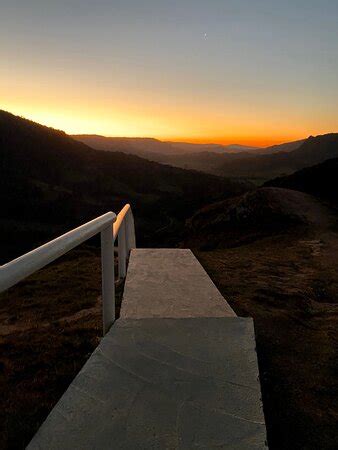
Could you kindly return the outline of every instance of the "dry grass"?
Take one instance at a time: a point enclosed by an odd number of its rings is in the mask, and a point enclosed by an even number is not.
[[[198,258],[238,315],[254,317],[264,406],[270,449],[300,450],[309,449],[338,449],[338,435],[337,431],[338,411],[337,379],[338,367],[338,338],[337,334],[338,320],[338,269],[337,265],[338,235],[332,231],[318,234],[288,235],[267,238],[236,248],[197,253]]]
[[[101,304],[100,300],[101,284],[100,254],[96,249],[83,248],[72,252],[54,264],[47,267],[1,295],[0,300],[0,381],[1,403],[0,421],[1,425],[0,436],[0,449],[17,449],[24,448],[99,342],[102,333]]]

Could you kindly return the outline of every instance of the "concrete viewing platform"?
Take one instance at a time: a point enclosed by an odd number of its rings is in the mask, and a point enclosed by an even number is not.
[[[52,411],[29,445],[27,449],[96,449],[100,450],[111,449],[245,449],[250,450],[266,448],[266,432],[262,407],[253,323],[252,318],[238,318],[190,251],[175,249],[168,250],[134,249],[131,253],[121,311],[121,318],[116,321]]]
[[[125,284],[121,312],[121,318],[176,318],[199,317],[234,317],[235,313],[216,287],[201,265],[189,249],[138,249],[131,252],[127,276]]]

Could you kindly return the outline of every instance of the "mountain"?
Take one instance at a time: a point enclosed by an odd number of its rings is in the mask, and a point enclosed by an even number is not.
[[[227,146],[216,144],[200,144],[180,142],[164,142],[149,138],[110,138],[94,135],[76,135],[74,138],[97,149],[111,151],[119,151],[137,155],[156,162],[191,170],[197,170],[224,177],[246,179],[253,181],[257,184],[261,183],[270,178],[291,173],[296,170],[338,155],[336,148],[337,134],[328,134],[323,136],[311,137],[307,139],[289,142],[264,148],[249,147],[235,144]]]
[[[163,142],[153,138],[138,138],[116,137],[107,137],[99,135],[74,135],[71,137],[97,150],[116,151],[122,151],[126,153],[135,154],[141,156],[154,153],[155,154],[164,155],[179,152],[171,143]]]
[[[284,143],[271,146],[264,148],[260,148],[256,149],[253,153],[258,154],[267,154],[281,152],[290,152],[297,149],[298,148],[304,143],[306,139],[301,139],[303,140],[300,140]]]
[[[73,139],[63,132],[46,127],[0,110],[0,142],[2,187],[0,197],[2,205],[0,219],[2,258],[11,257],[28,250],[44,241],[109,210],[118,211],[125,203],[130,202],[135,212],[138,234],[142,245],[163,245],[177,239],[187,217],[204,204],[245,191],[249,186],[210,175],[173,168],[120,152],[108,152],[95,150]]]
[[[232,178],[248,179],[259,183],[263,182],[270,178],[291,173],[297,170],[333,157],[338,156],[338,133],[333,133],[324,135],[287,143],[262,149],[239,153],[229,153],[203,152],[187,154],[154,155],[152,156],[156,161],[178,167],[203,171],[217,175]]]
[[[280,177],[269,181],[265,183],[265,186],[273,186],[291,189],[308,193],[321,198],[338,204],[338,158],[329,159],[319,164],[299,170],[292,174],[284,177]]]
[[[88,145],[93,148],[100,150],[115,151],[124,151],[128,153],[148,155],[157,158],[161,155],[170,155],[193,154],[209,152],[223,154],[235,153],[266,154],[281,152],[289,152],[294,150],[300,146],[306,139],[265,147],[259,147],[236,144],[232,144],[226,145],[209,143],[204,144],[170,141],[162,141],[152,138],[107,137],[99,135],[81,134],[83,135],[72,135],[73,138]]]
[[[108,137],[97,135],[72,135],[73,138],[90,146],[95,149],[113,151],[124,151],[129,153],[158,158],[162,155],[177,155],[204,152],[227,153],[237,153],[254,151],[259,149],[258,147],[246,146],[235,144],[228,145],[214,144],[203,144],[168,141],[162,141],[152,138],[138,138],[116,137]]]
[[[246,155],[241,158],[231,159],[225,159],[223,164],[212,172],[222,176],[231,176],[266,179],[289,174],[295,171],[324,161],[330,158],[338,157],[338,133],[332,133],[314,137],[310,137],[294,150],[289,152],[280,152],[264,155]]]
[[[306,160],[307,166],[318,163],[330,158],[338,156],[338,133],[328,133],[330,134],[320,135],[315,137],[311,136],[298,148],[290,153],[290,157],[297,161],[302,162]]]
[[[300,140],[263,148],[259,148],[234,145],[224,146],[220,149],[214,144],[206,145],[202,145],[199,152],[180,153],[154,154],[145,155],[145,157],[155,161],[187,169],[198,170],[213,174],[223,175],[225,170],[228,177],[253,179],[258,178],[263,180],[270,177],[266,174],[270,164],[268,156],[265,160],[260,158],[261,155],[274,155],[280,153],[292,152],[300,147],[306,140]],[[188,148],[193,149],[199,144],[184,144],[182,151]],[[264,167],[257,168],[260,163]],[[281,161],[284,158],[280,157]]]

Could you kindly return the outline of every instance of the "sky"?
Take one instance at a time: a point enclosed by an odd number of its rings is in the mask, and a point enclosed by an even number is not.
[[[196,142],[238,143],[256,145],[267,145],[329,132],[338,132],[338,0],[165,0],[0,0],[0,108],[70,133],[94,133],[109,136],[135,136]]]

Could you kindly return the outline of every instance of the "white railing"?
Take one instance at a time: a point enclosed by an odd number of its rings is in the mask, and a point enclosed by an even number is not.
[[[126,274],[126,268],[127,258],[131,249],[136,246],[135,239],[135,232],[133,215],[129,204],[127,204],[116,217],[114,212],[109,212],[83,225],[78,227],[43,245],[17,258],[12,261],[0,266],[0,292],[4,291],[45,266],[100,232],[101,236],[102,293],[103,334],[106,334],[115,319],[115,288],[114,265],[114,241],[118,238],[118,266],[119,278],[124,278]]]

